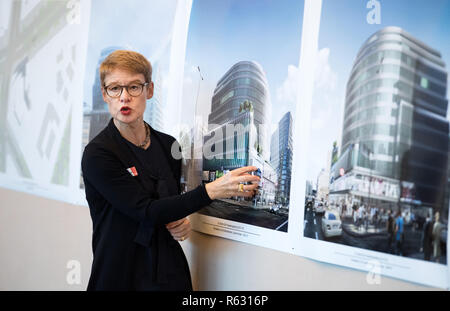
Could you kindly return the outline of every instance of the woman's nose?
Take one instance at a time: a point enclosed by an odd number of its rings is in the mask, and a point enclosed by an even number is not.
[[[122,92],[120,96],[120,101],[123,102],[129,102],[131,98],[131,97],[128,92],[126,88],[124,88],[123,87]]]

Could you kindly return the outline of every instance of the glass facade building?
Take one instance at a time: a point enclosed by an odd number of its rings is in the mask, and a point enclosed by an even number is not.
[[[218,82],[212,98],[211,112],[208,117],[209,130],[219,125],[224,124],[237,117],[242,110],[242,104],[245,102],[249,103],[254,114],[254,123],[257,129],[258,137],[255,148],[259,150],[260,153],[265,155],[264,158],[268,158],[269,146],[267,141],[266,128],[269,119],[270,99],[269,90],[266,76],[262,68],[258,63],[251,61],[241,61],[232,66]]]
[[[228,122],[213,129],[204,136],[203,149],[204,160],[203,161],[203,171],[217,171],[232,170],[244,166],[250,165],[251,154],[255,153],[252,143],[256,140],[256,130],[253,124],[253,112],[246,111],[233,118]]]
[[[362,46],[354,62],[347,85],[340,159],[333,165],[331,176],[331,192],[353,191],[360,190],[359,197],[373,196],[377,186],[379,199],[395,202],[408,202],[437,208],[443,206],[447,177],[447,168],[449,133],[449,123],[446,117],[448,105],[447,93],[447,72],[440,53],[412,36],[399,27],[386,27],[372,35]],[[374,180],[380,181],[385,186],[379,186]],[[405,184],[412,191],[404,191]]]
[[[292,161],[293,150],[292,147],[293,121],[291,113],[287,112],[281,119],[278,124],[278,127],[272,135],[271,142],[271,151],[270,162],[277,172],[278,178],[278,188],[276,192],[276,201],[285,204],[289,204],[290,190],[291,181]]]
[[[89,140],[91,140],[101,132],[106,126],[111,117],[109,112],[108,105],[103,99],[101,91],[101,85],[99,68],[104,59],[111,53],[116,50],[124,49],[123,47],[115,46],[104,48],[101,52],[100,57],[97,63],[96,75],[92,89],[92,111],[84,114],[90,116],[90,125]]]
[[[162,105],[164,101],[163,98],[163,87],[162,89],[163,82],[163,78],[160,70],[158,64],[152,64],[153,70],[152,80],[154,84],[154,90],[152,99],[147,100],[146,109],[144,113],[144,120],[152,126],[155,130],[162,131],[164,130],[163,113]]]
[[[203,176],[212,181],[228,171],[244,166],[254,165],[258,167],[261,175],[261,180],[259,192],[252,200],[241,200],[255,208],[269,208],[269,205],[274,203],[278,176],[272,165],[268,162],[270,145],[267,141],[266,126],[269,119],[269,101],[270,95],[266,76],[261,66],[255,62],[249,61],[241,61],[232,66],[218,82],[213,95],[211,105],[211,112],[208,117],[208,130],[203,139]]]
[[[228,122],[213,129],[204,136],[203,149],[203,171],[204,179],[212,181],[229,171],[240,167],[253,165],[259,168],[261,175],[260,189],[254,199],[244,199],[250,206],[256,208],[266,208],[275,202],[275,198],[278,174],[269,162],[264,160],[253,146],[257,139],[257,132],[254,123],[254,111],[242,111],[240,114]]]

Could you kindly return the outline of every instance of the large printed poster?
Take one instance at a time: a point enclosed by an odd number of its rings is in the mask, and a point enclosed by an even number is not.
[[[253,199],[232,198],[216,200],[197,214],[193,222],[196,230],[279,249],[287,250],[287,236],[289,220],[293,150],[297,81],[296,76],[299,60],[304,1],[208,1],[200,0],[193,3],[190,20],[185,65],[185,77],[183,89],[183,121],[185,125],[181,141],[185,151],[184,184],[187,191],[199,184],[213,181],[229,171],[247,165],[257,166],[261,181],[259,192]]]
[[[87,43],[87,26],[89,25],[90,5],[89,1],[13,1],[5,0],[0,3],[0,86],[0,104],[2,112],[0,118],[0,181],[3,186],[18,190],[23,190],[58,199],[70,200],[73,193],[70,189],[74,187],[73,177],[78,175],[76,163],[72,156],[77,126],[77,108],[81,101],[83,76]]]
[[[153,66],[154,96],[147,103],[144,119],[156,129],[176,136],[176,119],[180,114],[179,107],[183,74],[184,53],[191,0],[151,1],[135,0],[126,2],[115,0],[104,1],[70,0],[6,0],[0,2],[0,75],[2,115],[0,119],[0,182],[2,186],[76,204],[86,205],[83,182],[80,167],[81,155],[86,144],[106,126],[110,117],[107,107],[101,96],[98,68],[102,60],[111,52],[117,49],[130,49],[140,52],[150,60]]]
[[[448,157],[449,143],[448,75],[450,60],[450,3],[446,1],[433,1],[432,5],[421,1],[349,1],[323,1],[310,122],[305,189],[305,205],[302,224],[304,238],[300,243],[303,254],[316,259],[426,284],[443,287],[447,286],[447,237],[450,182]]]

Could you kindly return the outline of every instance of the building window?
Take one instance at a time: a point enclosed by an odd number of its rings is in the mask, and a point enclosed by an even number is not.
[[[427,79],[423,77],[421,77],[421,79],[420,83],[421,87],[426,88],[424,89],[428,89],[428,85],[429,85],[428,79]]]
[[[232,90],[229,92],[223,97],[222,98],[220,101],[220,104],[222,104],[228,99],[234,96],[234,90]]]

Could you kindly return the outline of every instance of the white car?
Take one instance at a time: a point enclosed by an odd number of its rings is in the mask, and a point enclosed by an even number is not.
[[[336,212],[328,211],[326,211],[323,216],[322,219],[322,231],[325,237],[339,236],[342,235],[342,223],[339,217]]]
[[[321,202],[315,202],[313,211],[318,214],[322,214],[325,213],[325,207],[323,203]]]

